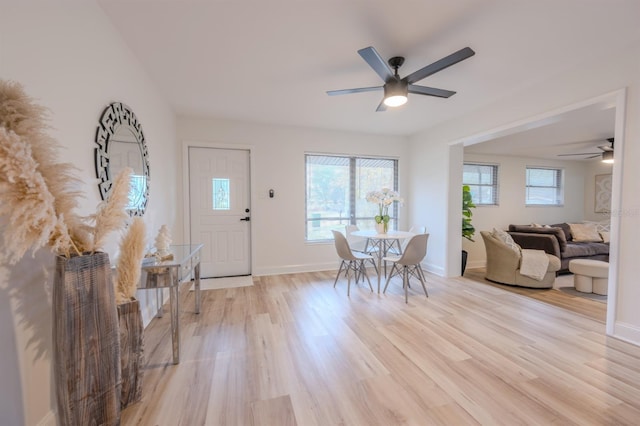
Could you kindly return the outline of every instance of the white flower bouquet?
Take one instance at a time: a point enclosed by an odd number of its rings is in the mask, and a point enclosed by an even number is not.
[[[366,199],[367,201],[378,205],[378,213],[375,217],[376,224],[384,224],[384,229],[386,233],[390,217],[388,213],[389,207],[395,202],[403,203],[404,201],[398,192],[387,188],[383,188],[379,191],[372,191],[367,194]]]

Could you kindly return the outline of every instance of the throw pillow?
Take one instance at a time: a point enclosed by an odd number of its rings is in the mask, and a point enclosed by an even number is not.
[[[600,242],[603,240],[593,224],[582,224],[570,223],[569,225],[570,227],[573,241],[580,242]]]
[[[505,231],[494,228],[493,227],[492,235],[496,238],[500,240],[504,243],[511,249],[518,253],[520,253],[520,246],[517,245],[511,236],[506,232]]]
[[[539,228],[544,227],[540,224],[536,223],[531,223],[531,226],[534,227]]]
[[[572,239],[571,230],[569,224],[565,223],[559,223],[557,224],[552,224],[551,227],[557,227],[562,229],[565,235],[566,242],[567,241],[571,241]]]
[[[606,243],[610,243],[610,232],[601,231],[600,233],[599,233],[602,239],[602,242]]]

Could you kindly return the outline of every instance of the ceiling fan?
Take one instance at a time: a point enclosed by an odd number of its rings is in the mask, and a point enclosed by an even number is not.
[[[607,138],[607,140],[611,145],[602,145],[597,147],[603,152],[590,152],[570,154],[560,154],[557,156],[588,156],[583,158],[587,159],[596,158],[602,156],[602,162],[609,163],[613,163],[614,159],[614,138]]]
[[[472,56],[476,53],[471,48],[466,47],[416,71],[402,78],[398,74],[398,69],[404,62],[405,58],[398,56],[390,58],[387,64],[372,46],[358,50],[358,53],[381,78],[384,82],[383,86],[366,87],[349,89],[326,91],[331,96],[372,91],[384,90],[384,97],[375,111],[385,111],[388,106],[393,107],[403,105],[407,100],[408,93],[448,98],[457,92],[430,87],[415,85],[414,83]]]

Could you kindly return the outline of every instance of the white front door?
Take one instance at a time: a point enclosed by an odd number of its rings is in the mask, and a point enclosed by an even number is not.
[[[204,243],[201,259],[201,274],[202,278],[247,275],[251,274],[250,249],[250,183],[249,150],[189,147],[190,238],[192,244]]]

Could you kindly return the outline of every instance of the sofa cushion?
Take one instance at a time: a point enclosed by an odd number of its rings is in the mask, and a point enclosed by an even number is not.
[[[513,250],[518,253],[520,253],[520,246],[517,245],[511,236],[506,232],[502,230],[494,228],[492,232],[492,236],[502,241],[506,245]]]
[[[586,257],[597,255],[609,255],[609,245],[604,243],[598,242],[573,242],[568,244],[567,245],[566,249],[563,253],[563,258]]]
[[[569,224],[567,223],[559,223],[557,224],[553,224],[550,226],[554,227],[561,228],[563,231],[565,235],[565,240],[568,242],[572,240],[571,230]]]
[[[602,242],[602,239],[596,228],[595,224],[573,223],[569,224],[571,230],[572,240],[576,242]]]
[[[509,231],[514,232],[523,232],[543,234],[551,234],[555,236],[558,241],[560,252],[564,252],[567,245],[567,241],[565,235],[564,230],[558,227],[535,227],[528,225],[509,225]]]

